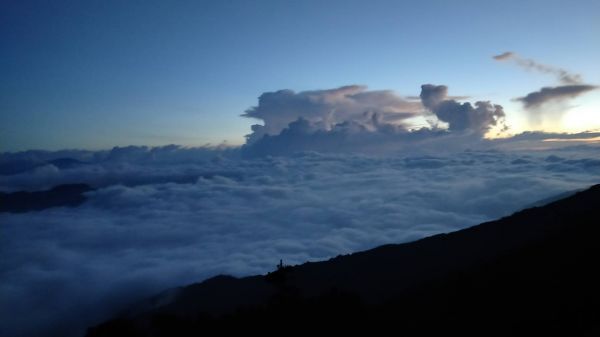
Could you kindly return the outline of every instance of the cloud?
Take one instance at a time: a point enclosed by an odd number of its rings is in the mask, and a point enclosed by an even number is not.
[[[448,99],[447,96],[448,90],[447,86],[441,85],[423,84],[421,88],[420,98],[424,106],[429,109],[432,110],[442,102]]]
[[[403,121],[418,114],[421,109],[420,103],[407,100],[388,90],[376,91],[367,90],[366,86],[350,85],[333,89],[296,92],[289,90],[283,90],[263,93],[259,98],[259,105],[249,109],[241,116],[263,120],[264,125],[252,125],[253,133],[247,136],[249,145],[266,135],[277,135],[287,128],[289,124],[301,118],[309,122],[312,128],[326,131],[330,130],[340,123],[353,123],[368,128],[373,128],[372,122],[375,115],[378,120],[401,127]]]
[[[221,171],[223,163],[239,157],[240,152],[239,148],[217,147],[203,147],[189,148],[173,145],[158,147],[134,146],[116,147],[108,151],[59,151],[55,152],[41,151],[29,151],[14,153],[0,153],[0,167],[4,167],[12,174],[0,174],[0,190],[7,192],[22,190],[32,191],[51,188],[57,185],[85,182],[95,188],[117,184],[132,186],[156,183],[187,183],[195,181],[199,176],[212,176],[217,168]],[[230,172],[220,172],[229,176],[236,176],[236,170],[232,167]],[[59,165],[69,159],[72,165]],[[173,168],[175,164],[180,164],[175,171]]]
[[[593,152],[598,150],[596,145],[600,144],[600,132],[563,133],[552,133],[537,131],[527,131],[508,138],[495,139],[493,143],[495,148],[509,151],[520,150],[546,150],[559,151],[562,149],[573,149],[571,148],[586,149],[590,154],[593,158]]]
[[[494,150],[450,151],[448,146],[443,146],[431,154],[405,152],[378,156],[355,153],[326,153],[306,152],[277,157],[268,156],[243,159],[228,155],[217,149],[156,148],[134,147],[88,154],[88,165],[66,168],[54,167],[48,179],[57,182],[78,178],[80,182],[104,182],[100,189],[87,194],[89,200],[78,208],[57,208],[21,214],[0,214],[0,317],[12,317],[0,326],[0,335],[80,335],[87,325],[96,323],[131,302],[164,289],[197,281],[221,273],[244,275],[271,271],[281,258],[288,264],[323,259],[392,242],[402,242],[441,232],[448,232],[508,214],[527,204],[566,191],[585,187],[597,181],[600,162],[597,149],[576,148],[559,150],[506,152]],[[34,190],[47,183],[34,169],[15,175],[1,176],[3,185],[15,187],[24,184]],[[292,129],[310,128],[310,123],[300,122]],[[425,140],[439,139],[426,134]],[[12,153],[14,161],[23,157]]]
[[[515,56],[516,55],[512,52],[504,52],[504,53],[497,55],[493,56],[493,59],[500,61],[508,60],[509,59]]]
[[[524,108],[529,114],[530,122],[534,124],[539,124],[545,119],[557,120],[570,108],[565,104],[568,100],[573,99],[589,91],[597,89],[595,85],[584,84],[581,75],[571,73],[564,69],[557,67],[542,64],[531,59],[525,59],[512,52],[506,52],[492,57],[499,61],[513,61],[522,68],[556,76],[562,85],[550,87],[543,87],[536,91],[531,92],[522,97],[518,97],[513,99],[522,103]]]
[[[492,104],[488,101],[477,101],[474,108],[470,103],[460,103],[455,100],[447,98],[447,87],[442,85],[437,86],[429,84],[421,85],[421,99],[424,106],[433,112],[438,119],[449,124],[449,131],[457,131],[461,132],[468,131],[483,135],[493,127],[500,124],[504,125],[505,114],[501,105]]]
[[[563,101],[577,97],[584,93],[597,89],[597,86],[580,84],[578,85],[566,85],[554,87],[544,87],[537,91],[532,92],[523,97],[516,98],[515,100],[522,102],[526,109],[530,109],[537,108],[546,103]]]
[[[361,123],[351,121],[337,124],[330,130],[323,130],[309,121],[301,118],[291,123],[277,135],[265,135],[253,143],[243,145],[242,154],[247,158],[270,155],[292,155],[297,152],[310,151],[333,153],[360,153],[383,154],[393,152],[400,152],[411,151],[410,147],[416,142],[429,141],[439,138],[448,138],[448,133],[444,130],[433,130],[425,128],[415,131],[409,131],[400,126],[382,122],[374,115],[372,119],[370,129]],[[425,153],[425,145],[418,150]]]
[[[335,89],[310,91],[296,93],[290,90],[264,93],[259,99],[259,105],[248,110],[243,116],[262,119],[265,125],[252,125],[253,133],[247,136],[247,141],[242,150],[242,154],[247,157],[267,155],[281,155],[301,151],[379,153],[387,153],[391,151],[406,151],[417,143],[420,150],[431,147],[435,149],[442,140],[447,144],[477,146],[481,145],[485,133],[495,126],[504,126],[504,113],[501,106],[482,101],[476,102],[474,106],[469,103],[460,103],[455,100],[465,97],[448,97],[446,86],[423,85],[419,103],[413,99],[404,99],[389,91],[369,91],[363,86],[347,86]],[[416,128],[411,118],[420,118],[421,127]],[[438,126],[440,121],[448,124],[448,129]],[[428,126],[423,125],[427,120]]]
[[[564,84],[578,84],[582,82],[581,75],[571,73],[561,68],[542,64],[532,59],[522,58],[517,54],[513,52],[506,52],[492,57],[498,61],[509,61],[511,60],[519,66],[527,70],[537,71],[542,73],[549,74],[556,76],[559,81]]]

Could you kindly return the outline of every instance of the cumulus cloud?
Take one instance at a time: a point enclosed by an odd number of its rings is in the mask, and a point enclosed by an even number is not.
[[[79,335],[86,325],[98,322],[128,303],[166,288],[198,281],[220,273],[244,275],[269,272],[281,259],[290,264],[323,259],[392,242],[402,242],[437,233],[451,231],[505,215],[533,202],[562,192],[585,187],[597,181],[600,164],[597,148],[576,148],[547,151],[444,151],[428,155],[403,153],[383,156],[335,153],[323,154],[308,152],[285,156],[243,159],[215,150],[175,148],[132,148],[99,153],[97,161],[89,160],[87,165],[54,169],[52,174],[56,182],[75,178],[105,183],[87,195],[88,201],[78,208],[57,208],[21,214],[0,214],[0,317],[12,317],[0,326],[0,335]],[[31,178],[28,186],[35,189],[31,182],[47,183],[34,170],[3,177],[2,184],[15,187]],[[205,155],[204,159],[190,160],[199,153]],[[151,172],[160,172],[158,180]],[[140,176],[149,178],[140,184]]]
[[[549,74],[556,76],[558,80],[562,83],[567,84],[578,84],[582,82],[581,75],[571,73],[566,70],[561,68],[548,65],[542,64],[532,59],[524,58],[513,52],[506,52],[492,57],[498,61],[512,61],[519,66],[527,70],[537,71],[542,73]]]
[[[424,85],[418,101],[411,99],[404,99],[390,91],[369,91],[363,86],[347,86],[335,89],[311,91],[296,93],[290,90],[265,93],[259,98],[259,105],[248,110],[243,116],[262,119],[265,125],[252,125],[252,134],[247,136],[247,142],[241,151],[247,158],[259,155],[278,155],[300,151],[382,153],[393,151],[404,151],[418,143],[421,150],[427,147],[437,147],[437,142],[451,143],[457,145],[464,140],[463,145],[482,142],[484,134],[495,126],[504,126],[504,113],[501,106],[482,101],[476,102],[474,106],[469,103],[460,103],[456,101],[462,97],[448,97],[446,86]],[[411,121],[412,117],[419,117],[422,123],[427,120],[429,125],[415,128]],[[440,121],[448,124],[448,129],[438,126]]]
[[[477,101],[474,108],[470,103],[460,103],[455,100],[446,98],[448,89],[445,85],[436,85],[426,84],[421,86],[421,94],[420,96],[424,106],[434,113],[437,118],[442,121],[448,123],[449,131],[457,131],[461,132],[468,131],[483,135],[493,127],[500,124],[504,125],[505,114],[501,105],[493,104],[488,101]]]
[[[597,86],[580,84],[578,85],[566,85],[554,87],[544,87],[537,91],[532,92],[523,97],[516,98],[516,100],[522,102],[525,108],[528,109],[538,108],[544,104],[550,102],[556,102],[574,98],[579,96],[584,93],[598,88]]]
[[[370,91],[364,86],[350,85],[334,89],[297,92],[290,90],[283,90],[263,93],[259,98],[259,105],[248,110],[241,116],[259,119],[263,121],[264,125],[252,125],[253,133],[247,136],[249,145],[265,135],[277,135],[287,128],[289,124],[301,118],[309,122],[313,128],[326,131],[330,130],[338,124],[346,122],[358,124],[366,128],[372,128],[373,115],[381,121],[389,122],[399,126],[402,125],[402,121],[417,114],[421,104],[404,99],[391,91]]]

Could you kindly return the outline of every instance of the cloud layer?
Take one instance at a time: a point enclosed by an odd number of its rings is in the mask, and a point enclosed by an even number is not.
[[[596,183],[600,174],[598,148],[579,147],[548,151],[505,152],[496,150],[451,152],[446,150],[435,155],[408,154],[377,156],[355,154],[303,152],[280,157],[239,158],[232,150],[130,147],[106,152],[80,154],[88,163],[60,168],[55,165],[42,166],[16,174],[0,176],[2,186],[17,189],[24,185],[35,190],[51,182],[93,182],[99,189],[88,194],[88,201],[78,208],[58,208],[22,214],[0,214],[0,317],[13,317],[1,325],[0,335],[78,334],[87,325],[102,319],[127,303],[166,288],[197,281],[219,273],[243,275],[269,272],[280,259],[290,264],[323,259],[392,242],[402,242],[441,232],[448,232],[505,215],[543,198]],[[43,153],[37,159],[55,157],[53,153]],[[12,154],[12,160],[32,156]],[[73,320],[82,324],[73,326]]]

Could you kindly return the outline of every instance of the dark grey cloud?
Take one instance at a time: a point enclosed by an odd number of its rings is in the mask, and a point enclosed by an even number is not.
[[[420,98],[424,106],[430,110],[433,110],[437,106],[443,101],[448,99],[448,89],[446,85],[441,85],[423,84],[421,88]]]
[[[506,52],[492,57],[498,61],[508,61],[512,60],[516,64],[521,67],[527,70],[531,70],[553,75],[557,77],[559,81],[565,84],[578,84],[582,82],[581,75],[571,73],[566,70],[561,68],[548,65],[542,64],[532,59],[522,58],[517,54],[513,52]]]
[[[442,121],[448,123],[449,131],[457,131],[461,132],[468,131],[483,135],[493,127],[504,123],[505,114],[501,105],[493,104],[488,101],[477,101],[473,107],[470,102],[460,103],[455,100],[447,98],[447,87],[442,85],[436,85],[426,84],[421,86],[421,99],[424,106],[434,113],[437,118]]]
[[[493,59],[500,61],[506,60],[511,58],[515,56],[516,55],[512,52],[504,52],[504,53],[497,55],[493,56]]]
[[[599,87],[592,85],[579,84],[577,85],[567,85],[552,87],[544,87],[537,91],[532,92],[523,97],[516,98],[515,100],[522,102],[526,109],[538,108],[544,104],[551,102],[556,102],[574,98],[579,96],[587,92],[597,89]]]

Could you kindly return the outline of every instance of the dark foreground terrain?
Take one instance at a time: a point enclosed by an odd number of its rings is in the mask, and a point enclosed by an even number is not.
[[[600,184],[589,189],[545,206],[527,209],[505,218],[448,234],[438,235],[407,244],[388,245],[322,262],[282,267],[267,275],[242,278],[219,276],[200,283],[168,291],[142,303],[116,318],[88,330],[87,336],[175,336],[228,335],[235,332],[281,334],[333,332],[338,333],[358,332],[362,334],[387,331],[392,335],[400,335],[557,336],[600,336],[600,256],[599,231]]]

